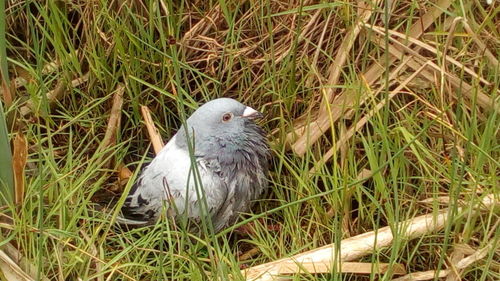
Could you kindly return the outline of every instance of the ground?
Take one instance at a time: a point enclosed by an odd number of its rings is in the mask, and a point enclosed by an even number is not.
[[[293,1],[88,1],[7,1],[0,17],[0,29],[6,28],[0,38],[0,64],[3,76],[2,97],[6,128],[12,141],[16,189],[25,191],[15,206],[0,209],[2,246],[22,255],[21,268],[29,276],[54,280],[212,280],[217,278],[243,280],[240,269],[288,257],[373,230],[448,208],[445,227],[408,240],[399,233],[389,246],[367,254],[355,261],[376,265],[389,264],[402,266],[408,273],[431,271],[431,280],[450,269],[446,280],[499,280],[499,208],[481,208],[479,202],[487,196],[499,197],[499,119],[500,51],[499,2],[473,1],[357,1],[353,2]],[[106,193],[122,203],[124,166],[135,172],[154,155],[140,106],[147,106],[163,140],[168,140],[180,126],[182,120],[203,102],[218,97],[232,97],[266,114],[260,125],[267,130],[273,153],[268,191],[242,223],[252,222],[254,230],[245,235],[232,233],[233,227],[221,233],[189,234],[166,220],[153,227],[123,231],[95,207],[96,194]],[[396,277],[391,270],[382,273],[360,274],[332,272],[320,274],[304,273],[295,275],[296,280],[389,280]],[[1,155],[4,164],[10,161],[9,143],[4,144]],[[474,254],[480,257],[461,269],[458,262]],[[27,164],[23,165],[22,148],[27,150]]]

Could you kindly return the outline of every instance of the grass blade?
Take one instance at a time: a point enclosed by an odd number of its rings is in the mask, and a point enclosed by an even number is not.
[[[8,202],[12,202],[14,185],[12,167],[12,158],[9,141],[7,126],[3,106],[0,102],[0,206]],[[5,27],[5,2],[1,0],[0,7],[0,81],[4,94],[8,92],[4,90],[9,88],[6,52]]]

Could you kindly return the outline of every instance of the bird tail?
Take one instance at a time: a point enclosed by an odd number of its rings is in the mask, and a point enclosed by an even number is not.
[[[116,219],[116,223],[117,223],[122,226],[135,227],[141,227],[151,225],[151,223],[150,221],[146,221],[138,220],[127,218],[119,214]]]
[[[125,215],[121,213],[116,216],[116,220],[115,223],[121,226],[136,228],[137,227],[141,227],[151,225],[150,221],[141,220],[133,218],[130,218]],[[99,204],[95,204],[92,208],[92,212],[104,214],[104,217],[110,219],[113,217],[113,212],[114,212],[113,208],[108,208],[111,206],[106,206]]]

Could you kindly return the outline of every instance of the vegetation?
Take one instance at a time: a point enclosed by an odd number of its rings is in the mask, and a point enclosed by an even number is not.
[[[486,254],[469,266],[449,275],[450,280],[499,280],[500,234],[498,207],[475,213],[479,200],[489,195],[499,196],[499,115],[500,55],[499,4],[480,1],[335,1],[135,1],[6,1],[5,18],[0,18],[6,29],[6,41],[0,43],[7,55],[9,84],[3,83],[2,98],[11,140],[22,134],[27,141],[28,161],[26,165],[24,198],[16,208],[0,208],[1,246],[12,245],[23,255],[26,273],[35,279],[68,280],[188,280],[243,279],[239,269],[300,253],[408,219],[449,207],[449,220],[443,230],[410,241],[397,234],[390,248],[379,249],[359,261],[371,263],[403,264],[407,272],[436,271],[453,268],[456,261],[486,248]],[[197,105],[220,96],[232,97],[265,113],[262,125],[268,132],[273,151],[270,189],[243,223],[253,221],[254,231],[247,235],[233,233],[234,227],[218,234],[191,234],[165,220],[153,227],[122,231],[113,224],[117,212],[111,208],[112,215],[93,211],[101,193],[123,202],[122,191],[131,187],[117,184],[122,163],[136,172],[154,156],[139,107],[146,104],[163,139],[168,140]],[[391,280],[392,271],[364,275],[345,273],[295,275],[295,280]],[[116,136],[104,142],[115,93],[124,90]],[[12,103],[7,103],[7,93],[12,95]],[[466,212],[455,212],[460,205]]]

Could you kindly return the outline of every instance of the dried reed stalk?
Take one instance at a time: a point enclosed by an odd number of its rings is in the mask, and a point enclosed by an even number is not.
[[[291,257],[255,266],[241,271],[242,275],[248,280],[256,281],[279,280],[280,275],[285,274],[304,272],[305,266],[310,273],[314,273],[314,267],[327,267],[331,268],[338,263],[356,260],[362,257],[389,246],[393,243],[395,234],[392,232],[396,230],[396,235],[405,239],[414,239],[441,230],[451,219],[469,212],[467,208],[459,207],[454,217],[450,216],[451,209],[444,209],[436,214],[432,213],[424,215],[373,231],[342,240],[339,247],[334,243],[303,253],[295,255]],[[498,201],[492,194],[484,197],[468,215],[477,214],[481,209],[484,210],[500,205]]]
[[[307,124],[296,127],[292,133],[286,139],[293,139],[293,135],[298,136],[297,140],[291,146],[293,151],[299,156],[303,156],[309,147],[317,141],[331,126],[335,122],[351,107],[355,104],[355,99],[348,96],[348,92],[344,91],[331,101],[331,95],[326,94],[325,102],[328,97],[329,106],[329,110],[323,110],[328,108],[323,106],[315,120]],[[434,22],[436,18],[440,16],[450,6],[452,1],[448,0],[442,0],[437,2],[435,7],[432,8],[416,22],[412,26],[408,32],[408,36],[416,38],[420,37],[426,29],[430,27]],[[364,76],[368,84],[371,85],[377,81],[385,72],[384,66],[385,62],[383,61],[384,55],[382,55],[381,60],[374,62],[370,68],[365,72]],[[369,23],[366,22],[369,17],[364,21],[360,21],[357,25],[353,27],[352,32],[356,33],[357,28]],[[394,56],[390,58],[389,64],[393,63],[400,57]],[[332,72],[330,78],[336,78],[336,72]],[[335,82],[336,80],[329,79],[329,82]],[[339,49],[339,57],[342,49]],[[334,85],[329,83],[330,86]]]
[[[108,121],[106,130],[105,135],[97,151],[100,152],[104,151],[107,148],[114,145],[116,142],[116,135],[120,127],[121,114],[123,102],[123,94],[125,90],[125,86],[123,84],[119,84],[116,89],[113,98],[113,102],[110,114]],[[102,162],[104,159],[108,159],[110,152],[104,154],[99,158],[98,162]],[[103,167],[109,167],[111,162],[112,161],[107,161],[107,163],[103,163]]]
[[[47,92],[46,97],[49,103],[52,103],[61,97],[64,93],[66,89],[67,83],[61,80],[62,81],[59,81],[54,90]],[[20,108],[20,111],[21,115],[25,116],[31,113],[35,106],[34,102],[32,100],[28,100],[25,105]],[[70,86],[73,88],[77,87],[84,83],[88,81],[89,77],[89,73],[88,72],[82,76],[71,81]]]
[[[158,154],[162,148],[163,148],[164,144],[161,137],[156,128],[153,121],[149,110],[147,106],[141,106],[141,112],[148,131],[149,136],[155,152],[155,154]]]

